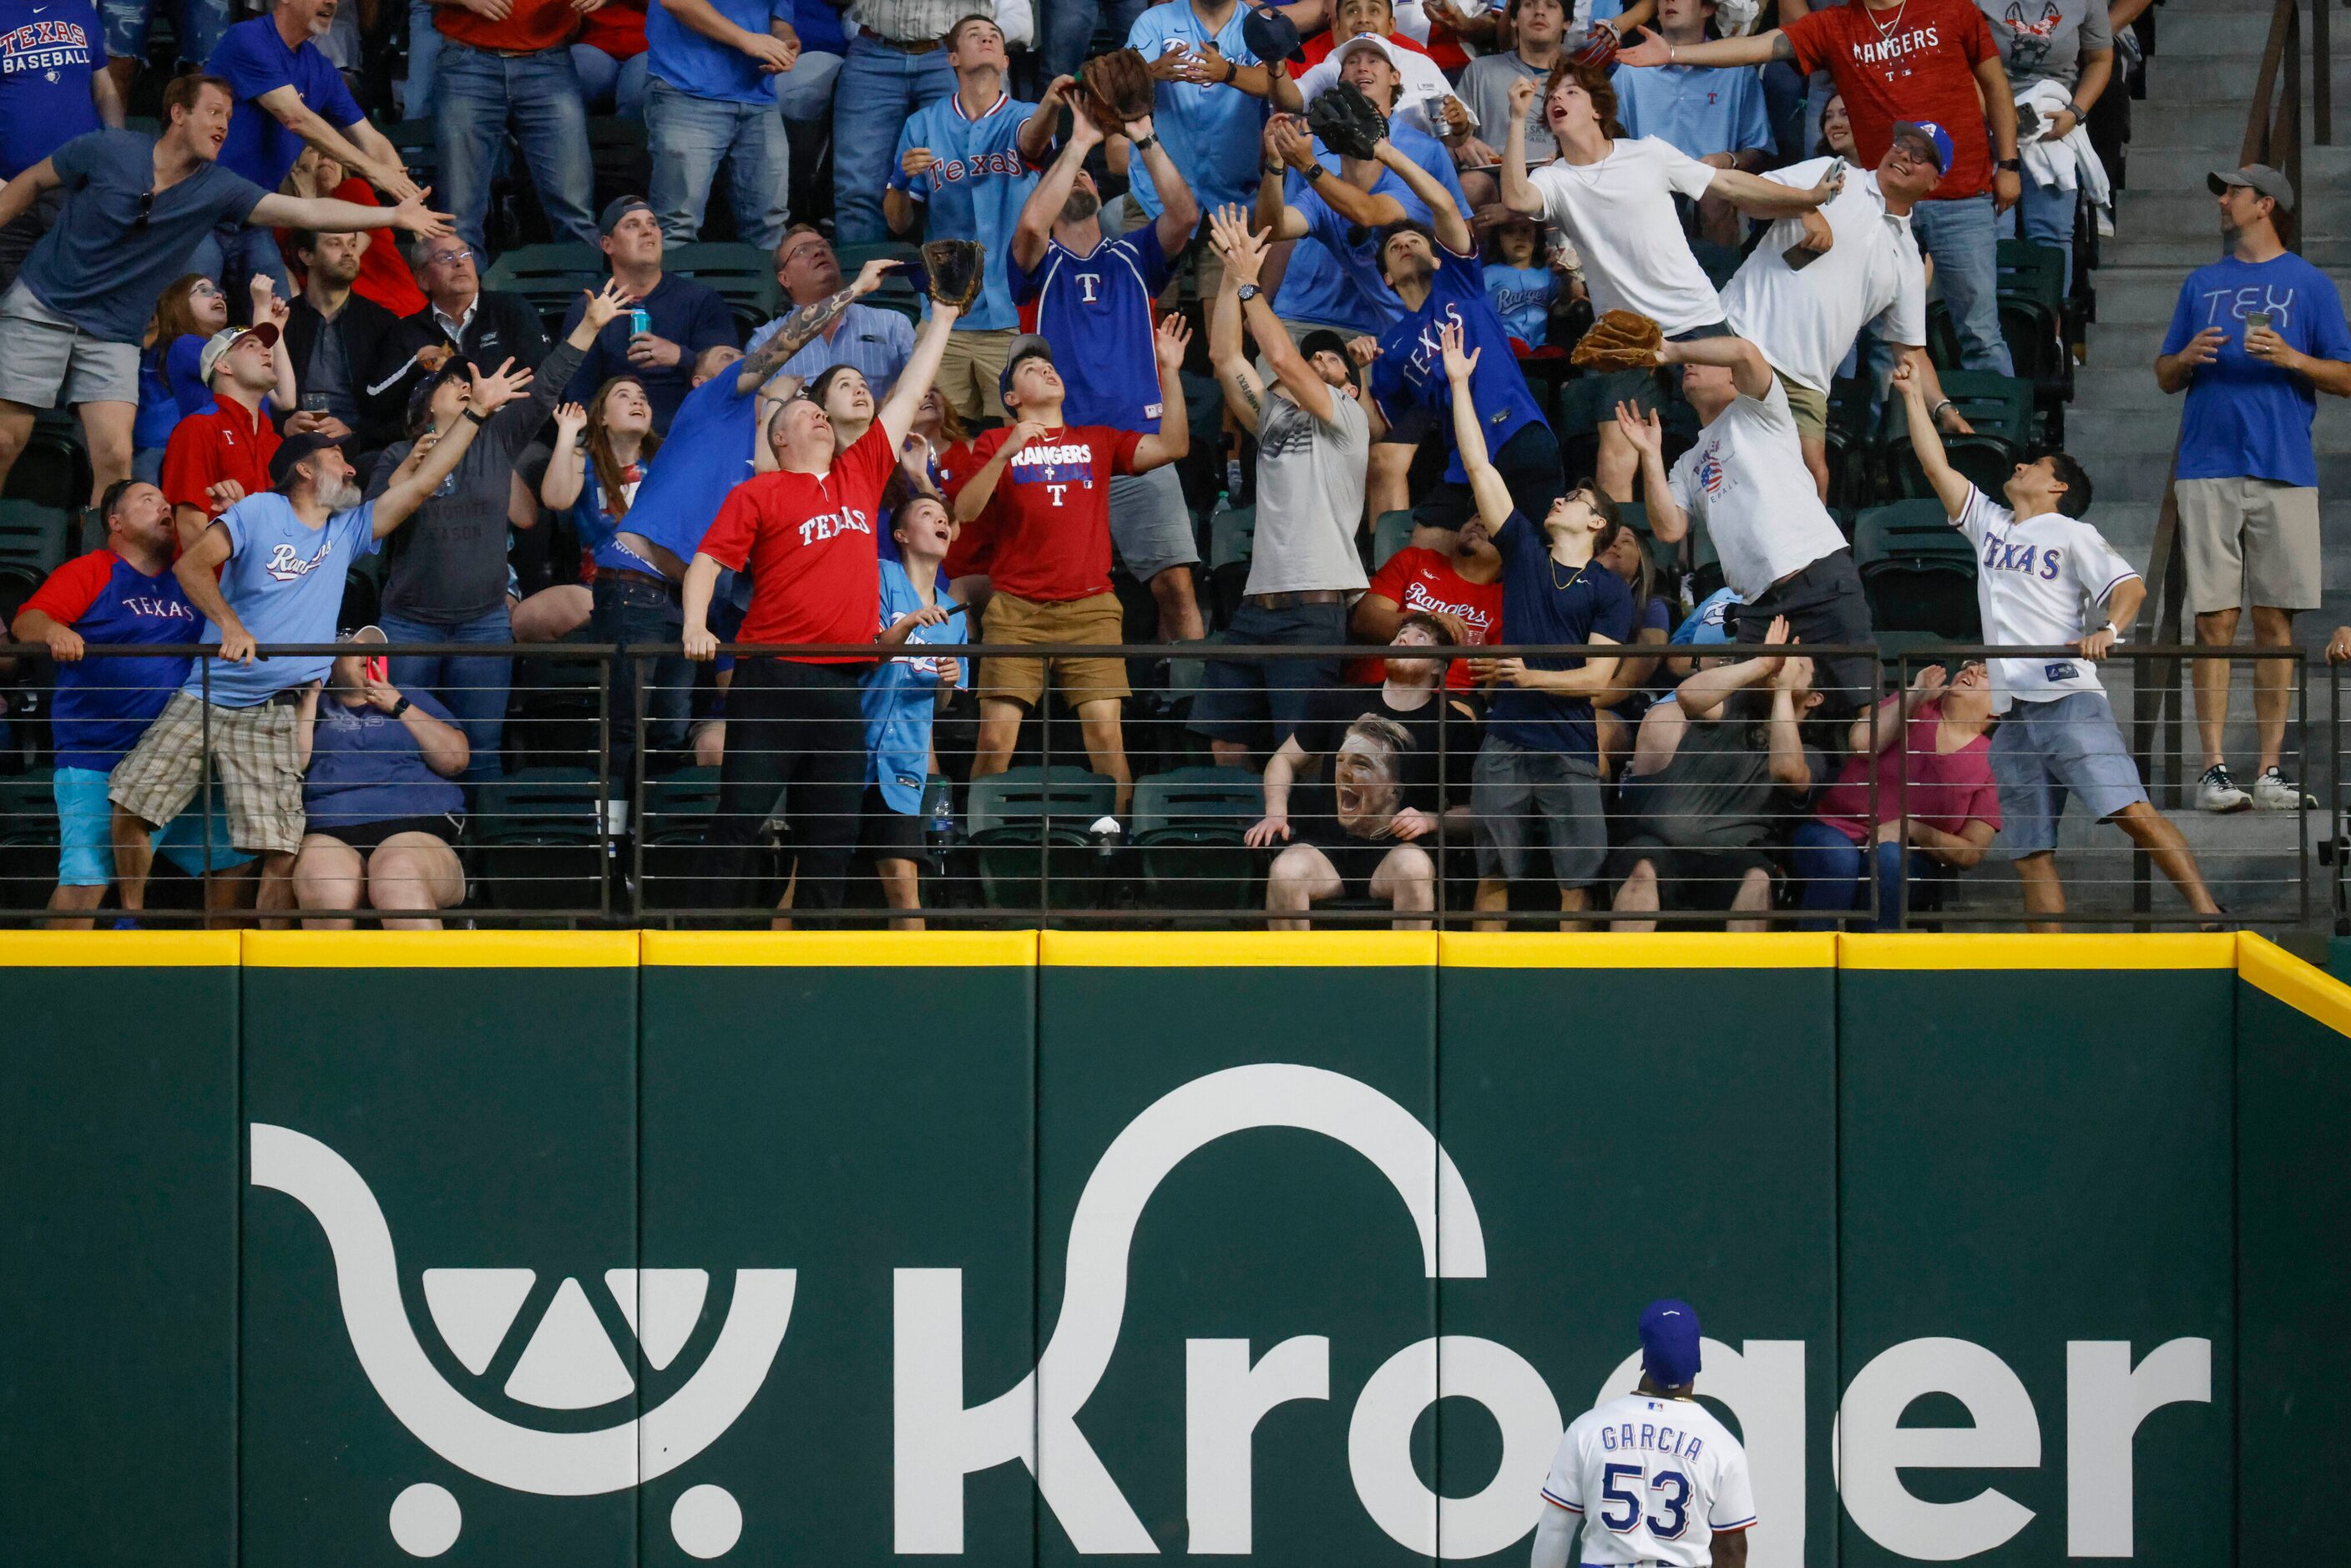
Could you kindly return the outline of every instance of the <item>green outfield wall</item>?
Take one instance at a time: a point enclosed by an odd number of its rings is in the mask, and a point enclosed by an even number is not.
[[[0,1563],[277,1568],[392,1564],[862,1564],[935,1557],[1010,1568],[1146,1554],[1228,1557],[1283,1568],[1524,1560],[1562,1423],[1634,1381],[1634,1318],[1660,1294],[1693,1301],[1708,1333],[1699,1390],[1745,1438],[1759,1495],[1753,1564],[2322,1563],[2337,1548],[2323,1500],[2351,1453],[2351,1223],[2344,1218],[2351,1083],[2351,990],[2254,937],[1051,934],[8,934],[0,952]]]

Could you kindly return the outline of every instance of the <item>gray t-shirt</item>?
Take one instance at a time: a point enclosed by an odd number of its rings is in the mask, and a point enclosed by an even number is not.
[[[1369,440],[1368,417],[1357,401],[1340,389],[1332,391],[1332,418],[1327,424],[1270,386],[1257,434],[1259,444],[1255,536],[1251,566],[1244,591],[1249,595],[1314,591],[1362,591],[1368,584],[1353,538],[1363,512]]]
[[[1528,111],[1526,146],[1530,163],[1548,161],[1556,155],[1556,143],[1544,118],[1541,89],[1551,69],[1529,65],[1514,51],[1482,56],[1470,62],[1459,79],[1459,96],[1478,118],[1480,137],[1499,153],[1505,152],[1509,120],[1509,89],[1520,77],[1534,81],[1539,90]]]
[[[153,138],[121,130],[102,129],[71,139],[49,155],[61,182],[66,202],[56,223],[33,248],[19,275],[31,292],[49,308],[102,341],[137,345],[166,285],[185,270],[190,253],[210,231],[222,223],[242,224],[266,193],[252,182],[214,162],[202,163],[192,174],[166,189],[154,192]],[[142,224],[141,204],[153,192]]]
[[[2040,80],[2054,80],[2071,90],[2079,78],[2082,51],[2112,49],[2113,40],[2106,5],[2088,0],[1976,0],[1988,20],[2011,85],[2020,88]]]

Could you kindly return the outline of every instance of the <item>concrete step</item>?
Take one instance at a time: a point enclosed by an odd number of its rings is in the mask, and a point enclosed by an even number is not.
[[[2111,337],[2113,328],[2153,326],[2158,334],[2170,321],[2184,273],[2177,269],[2108,266],[2101,267],[2094,276],[2097,317],[2091,328],[2091,348],[2095,363],[2103,339]]]
[[[2148,238],[2148,225],[2136,225],[2125,232],[2118,218],[2116,236],[2104,246],[2104,258],[2109,267],[2147,268],[2173,268],[2179,275],[2218,258],[2217,237],[2194,234],[2165,235],[2158,231]],[[2351,236],[2314,235],[2304,238],[2300,254],[2330,274],[2351,271]]]

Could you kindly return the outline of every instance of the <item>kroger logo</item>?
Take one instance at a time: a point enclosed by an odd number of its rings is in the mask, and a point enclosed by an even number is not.
[[[1370,1163],[1393,1188],[1430,1279],[1484,1279],[1489,1263],[1476,1203],[1452,1158],[1414,1113],[1359,1080],[1301,1064],[1261,1063],[1214,1072],[1175,1089],[1144,1110],[1107,1146],[1079,1196],[1066,1246],[1062,1310],[1034,1370],[1012,1386],[971,1404],[965,1385],[961,1270],[915,1267],[893,1270],[893,1539],[898,1554],[960,1554],[965,1548],[964,1478],[1018,1460],[1079,1553],[1145,1555],[1161,1550],[1079,1422],[1111,1364],[1126,1311],[1130,1247],[1151,1196],[1186,1159],[1226,1135],[1269,1127],[1327,1135]],[[541,1431],[486,1412],[435,1369],[407,1314],[390,1229],[367,1182],[332,1148],[287,1127],[252,1124],[252,1182],[292,1196],[319,1221],[334,1259],[341,1312],[360,1368],[392,1415],[436,1455],[489,1485],[550,1497],[618,1492],[678,1471],[726,1433],[764,1385],[791,1317],[797,1270],[737,1270],[728,1312],[705,1361],[672,1396],[633,1419],[591,1431]],[[1539,1490],[1564,1427],[1559,1402],[1539,1370],[1506,1344],[1449,1334],[1395,1350],[1357,1394],[1347,1433],[1347,1469],[1365,1515],[1400,1546],[1426,1556],[1484,1558],[1524,1540],[1544,1508]],[[1994,1550],[2031,1524],[2034,1512],[1990,1485],[1959,1500],[1930,1500],[1909,1490],[1903,1469],[2033,1468],[2043,1463],[2041,1416],[2023,1383],[1996,1354],[1968,1340],[1928,1337],[1895,1343],[1855,1372],[1835,1413],[1844,1510],[1884,1550],[1914,1560],[1948,1561]],[[2137,1427],[2163,1406],[2210,1402],[2210,1341],[2182,1336],[2137,1354],[2128,1341],[2068,1341],[2064,1412],[2068,1556],[2127,1557],[2133,1553],[2133,1448]],[[1186,1508],[1191,1554],[1252,1552],[1253,1431],[1280,1405],[1332,1398],[1329,1337],[1299,1334],[1255,1353],[1248,1338],[1186,1341]],[[1799,1568],[1805,1559],[1806,1348],[1802,1340],[1703,1342],[1705,1393],[1729,1407],[1748,1448],[1759,1516],[1750,1549],[1756,1568]],[[521,1405],[555,1411],[592,1410],[635,1392],[580,1279],[565,1278],[512,1369],[503,1393]],[[445,1349],[475,1376],[492,1364],[538,1280],[528,1268],[425,1269],[422,1296]],[[710,1289],[703,1269],[611,1270],[601,1278],[655,1371],[670,1366],[692,1336]],[[1414,1427],[1438,1397],[1481,1404],[1501,1433],[1501,1458],[1490,1480],[1468,1497],[1431,1491],[1411,1457]],[[729,1490],[705,1482],[681,1493],[669,1519],[674,1540],[690,1557],[724,1557],[743,1535],[743,1512]],[[446,1552],[462,1532],[462,1505],[446,1488],[421,1482],[398,1494],[388,1521],[396,1545],[418,1558]],[[1910,1405],[1936,1393],[1966,1406],[1970,1427],[1903,1427]],[[1594,1403],[1629,1390],[1638,1373],[1635,1354],[1604,1378]]]

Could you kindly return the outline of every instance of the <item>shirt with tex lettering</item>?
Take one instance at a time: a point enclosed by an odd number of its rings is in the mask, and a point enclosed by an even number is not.
[[[1827,69],[1846,106],[1860,167],[1876,168],[1891,144],[1892,127],[1901,121],[1935,123],[1949,135],[1954,151],[1951,168],[1930,193],[1930,199],[1946,200],[1978,196],[1991,188],[1991,147],[1974,68],[1999,54],[1990,26],[1972,0],[1906,0],[1882,26],[1863,0],[1846,0],[1846,4],[1822,7],[1782,26],[1801,73]]]
[[[1428,433],[1440,435],[1449,458],[1444,477],[1452,484],[1468,482],[1454,434],[1452,387],[1443,364],[1438,329],[1449,322],[1461,329],[1464,352],[1479,356],[1470,374],[1470,389],[1489,456],[1526,425],[1546,423],[1528,388],[1510,340],[1510,336],[1486,293],[1483,265],[1475,253],[1456,253],[1440,242],[1427,297],[1380,335],[1380,354],[1372,363],[1370,389],[1391,429],[1386,441],[1416,442]]]
[[[1343,266],[1338,255],[1311,235],[1296,241],[1274,301],[1275,313],[1286,321],[1300,320],[1342,328],[1352,333],[1378,333],[1401,308],[1378,275],[1371,232],[1366,231]],[[1391,120],[1389,140],[1405,157],[1446,186],[1462,213],[1470,210],[1450,152],[1442,142],[1422,131]],[[1373,190],[1396,197],[1410,217],[1428,223],[1428,211],[1394,172],[1383,168]],[[1308,183],[1294,169],[1285,176],[1285,202],[1304,212]],[[1318,140],[1312,144],[1316,159],[1335,174],[1341,160]],[[1353,235],[1351,227],[1338,230],[1343,243]]]
[[[258,645],[332,643],[349,570],[359,557],[377,553],[381,546],[373,534],[374,501],[332,514],[317,528],[307,525],[287,497],[274,491],[251,495],[225,511],[214,522],[227,532],[232,552],[220,570],[219,588],[229,608]],[[331,656],[278,654],[244,664],[207,657],[192,667],[181,689],[221,707],[249,707],[329,674]],[[206,622],[201,641],[210,647],[221,643],[221,628]]]
[[[229,399],[221,399],[182,419],[172,431],[160,476],[160,487],[170,503],[201,509],[208,516],[219,516],[230,503],[213,500],[207,491],[222,481],[235,481],[248,497],[272,489],[267,465],[282,441],[265,414]]]
[[[1109,478],[1132,473],[1141,434],[1103,425],[1052,428],[1014,455],[1000,476],[980,520],[995,544],[988,572],[995,590],[1034,602],[1067,602],[1111,592],[1112,548],[1109,531]],[[1011,435],[1008,427],[987,431],[968,445],[969,458],[956,461],[960,447],[942,464],[942,482],[951,501]]]
[[[928,237],[978,240],[991,258],[1008,256],[1020,210],[1039,180],[1040,171],[1019,147],[1019,134],[1037,107],[1001,92],[994,104],[976,118],[966,112],[958,92],[950,92],[907,117],[893,154],[888,185],[926,206]],[[984,268],[981,293],[956,321],[958,330],[1010,329],[1018,322],[1008,267],[991,264]],[[905,155],[915,148],[927,148],[936,160],[918,175],[908,177],[903,167]]]
[[[1972,486],[1953,525],[1977,548],[1977,591],[1984,642],[1996,645],[2050,647],[2074,643],[2107,619],[2103,606],[2120,581],[2140,575],[2090,523],[2052,510],[2022,518]],[[2095,664],[2077,657],[2040,658],[2020,657],[1989,660],[1994,714],[2007,714],[2014,700],[2052,701],[2074,692],[2102,692]]]
[[[88,655],[78,662],[57,664],[52,723],[56,766],[108,772],[131,747],[187,676],[189,658]],[[64,563],[23,604],[77,632],[90,645],[193,643],[203,619],[190,603],[171,567],[150,578],[111,549],[101,549]]]
[[[1467,645],[1486,645],[1495,642],[1503,619],[1503,590],[1499,580],[1476,584],[1461,577],[1450,557],[1437,550],[1413,547],[1397,551],[1371,579],[1367,592],[1388,600],[1405,612],[1422,612],[1457,616],[1468,633]],[[1364,684],[1384,679],[1384,659],[1368,657],[1350,672],[1350,679]],[[1457,658],[1448,664],[1447,686],[1465,690],[1473,684],[1466,660]]]
[[[2330,277],[2299,256],[2288,251],[2265,262],[2249,263],[2230,256],[2194,270],[2183,282],[2161,352],[2178,354],[2199,332],[2216,326],[2225,332],[2215,359],[2192,369],[2183,411],[2178,478],[2250,477],[2305,488],[2319,484],[2311,429],[2317,398],[2308,380],[2246,352],[2247,313],[2267,312],[2272,330],[2297,350],[2325,361],[2351,361],[2351,338],[2339,292]]]
[[[701,541],[699,550],[737,572],[748,570],[754,585],[750,607],[738,641],[761,644],[871,643],[880,611],[876,519],[883,489],[897,465],[896,451],[879,419],[821,475],[784,471],[760,475],[734,487]],[[861,663],[856,655],[795,657],[802,663]]]
[[[37,6],[26,0],[0,0],[0,179],[13,178],[74,137],[99,128],[100,121],[89,90],[93,69],[104,68],[103,25],[90,0],[51,0]]]
[[[1163,408],[1155,340],[1154,302],[1169,279],[1169,264],[1153,223],[1115,238],[1105,238],[1083,257],[1052,239],[1036,267],[1029,270],[1008,257],[1014,297],[1020,304],[1021,329],[1041,334],[1053,350],[1055,368],[1065,383],[1064,417],[1072,425],[1101,424],[1152,434],[1157,431]]]

